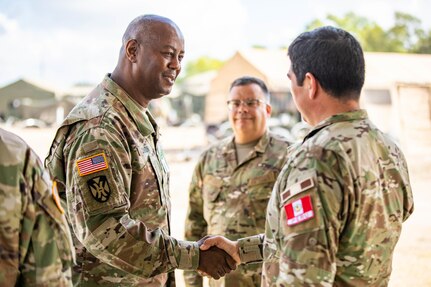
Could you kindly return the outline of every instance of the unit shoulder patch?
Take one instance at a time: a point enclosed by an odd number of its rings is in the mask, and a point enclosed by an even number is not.
[[[94,177],[87,181],[87,184],[93,198],[97,201],[101,203],[105,202],[109,199],[111,192],[107,179],[105,176],[101,175],[101,176]]]

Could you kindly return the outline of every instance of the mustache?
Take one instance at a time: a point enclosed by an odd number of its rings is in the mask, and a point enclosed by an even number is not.
[[[237,120],[240,119],[253,119],[253,117],[247,116],[241,116],[233,118]]]
[[[173,72],[166,72],[162,73],[163,78],[164,77],[168,77],[171,78],[176,79],[177,75],[177,73]]]

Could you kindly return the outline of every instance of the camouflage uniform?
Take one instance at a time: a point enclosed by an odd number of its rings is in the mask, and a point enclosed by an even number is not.
[[[160,145],[158,128],[150,113],[136,102],[107,75],[102,82],[79,104],[73,109],[57,132],[46,163],[61,187],[61,194],[66,197],[68,216],[74,233],[78,264],[73,273],[74,284],[81,286],[155,286],[174,285],[174,273],[166,274],[176,268],[185,269],[196,269],[199,262],[199,251],[196,243],[177,240],[169,236],[170,198],[168,187],[168,168]]]
[[[370,122],[364,109],[333,116],[323,121],[311,130],[300,147],[293,150],[275,185],[268,207],[264,248],[264,272],[263,281],[269,286],[302,286],[306,285],[321,286],[387,286],[390,276],[393,250],[400,235],[402,222],[406,220],[413,211],[413,201],[406,162],[402,153],[396,145]],[[244,239],[240,246],[250,245],[255,239]]]
[[[264,232],[266,207],[274,184],[278,175],[286,160],[286,152],[289,144],[283,138],[267,132],[262,137],[244,162],[238,165],[233,137],[225,139],[203,153],[195,169],[190,188],[189,201],[189,209],[185,226],[185,237],[189,240],[198,240],[208,234],[220,234],[234,240],[242,237]],[[210,286],[260,286],[262,265],[258,263],[240,266],[237,270],[227,274],[224,278],[217,280],[210,279]],[[185,272],[186,286],[202,286],[202,278],[194,271]]]
[[[52,193],[53,189],[48,174],[44,171],[41,161],[25,142],[13,134],[0,129],[0,219],[0,286],[71,286],[71,267],[73,262],[72,243],[66,220],[59,205],[58,194],[55,200]]]

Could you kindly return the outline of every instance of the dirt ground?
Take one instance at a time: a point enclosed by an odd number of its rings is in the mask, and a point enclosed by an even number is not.
[[[431,193],[426,192],[431,185],[431,178],[429,174],[431,170],[431,165],[417,167],[414,158],[408,159],[411,170],[411,180],[414,194],[415,210],[413,214],[404,224],[400,240],[395,249],[393,264],[393,270],[389,286],[393,287],[410,286],[431,286],[431,274],[430,270],[431,262],[431,222],[429,212],[431,208]],[[172,235],[179,239],[183,239],[184,221],[187,209],[188,192],[187,191],[193,169],[201,149],[207,145],[203,130],[194,128],[183,130],[172,128],[162,128],[162,139],[170,166],[171,174],[171,180],[170,189],[172,201]],[[46,156],[51,142],[55,133],[55,129],[15,129],[8,127],[0,126],[17,134],[29,143],[42,159]],[[176,271],[177,286],[183,287],[182,271]],[[193,149],[184,151],[188,147]]]

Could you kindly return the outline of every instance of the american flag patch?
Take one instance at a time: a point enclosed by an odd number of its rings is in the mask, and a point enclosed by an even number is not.
[[[106,157],[104,152],[79,160],[76,163],[78,170],[79,176],[83,176],[97,172],[108,168]]]

